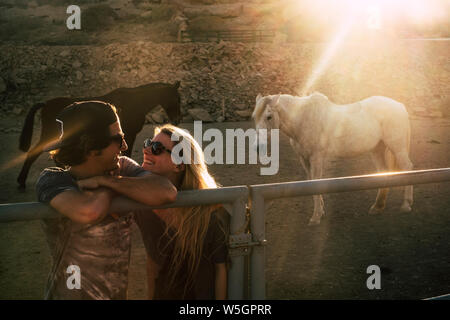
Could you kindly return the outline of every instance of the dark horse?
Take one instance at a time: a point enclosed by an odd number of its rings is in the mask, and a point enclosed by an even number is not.
[[[180,106],[180,96],[178,92],[180,83],[179,81],[172,85],[164,83],[152,83],[133,88],[119,88],[103,96],[98,97],[78,98],[65,98],[63,97],[52,99],[44,103],[39,103],[33,106],[27,114],[20,138],[20,149],[25,152],[30,148],[34,121],[34,116],[37,110],[42,108],[41,115],[42,126],[41,127],[41,136],[39,141],[28,153],[25,161],[17,180],[20,189],[24,189],[27,177],[30,167],[43,151],[44,146],[50,141],[58,138],[59,134],[59,128],[55,120],[58,113],[65,107],[76,101],[98,100],[107,102],[112,104],[117,107],[126,142],[129,147],[123,154],[130,156],[136,136],[143,127],[145,120],[145,115],[156,106],[161,105],[166,112],[171,122],[175,124],[179,123],[181,115]]]

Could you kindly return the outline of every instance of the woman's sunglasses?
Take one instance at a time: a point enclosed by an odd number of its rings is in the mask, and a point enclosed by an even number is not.
[[[148,148],[150,147],[153,155],[159,155],[164,151],[171,153],[171,150],[167,149],[161,142],[157,141],[153,141],[149,138],[144,141],[144,149]]]

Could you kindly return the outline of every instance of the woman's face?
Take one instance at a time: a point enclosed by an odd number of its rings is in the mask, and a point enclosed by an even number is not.
[[[154,155],[151,150],[151,146],[143,149],[143,162],[142,166],[144,169],[163,176],[170,177],[178,172],[177,167],[172,161],[171,157],[171,153],[164,150],[158,155]],[[161,132],[151,140],[155,142],[159,142],[168,150],[172,150],[174,143],[169,136]]]

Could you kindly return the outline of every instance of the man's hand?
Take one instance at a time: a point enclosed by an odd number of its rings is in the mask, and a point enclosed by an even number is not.
[[[100,177],[98,176],[94,176],[94,177],[83,179],[77,181],[78,186],[81,190],[92,189],[96,189],[100,187],[101,186],[98,178]]]
[[[95,176],[90,178],[82,179],[77,181],[78,186],[81,190],[85,190],[87,192],[88,190],[92,190],[101,188],[106,191],[110,194],[111,198],[116,196],[117,194],[112,189],[106,188],[101,185],[101,176]],[[119,215],[115,213],[110,213],[115,219],[119,219]]]
[[[112,190],[105,188],[99,188],[95,190],[81,191],[70,190],[62,192],[54,197],[50,202],[50,205],[59,212],[77,223],[87,224],[91,224],[99,222],[108,214],[111,200],[114,194]]]

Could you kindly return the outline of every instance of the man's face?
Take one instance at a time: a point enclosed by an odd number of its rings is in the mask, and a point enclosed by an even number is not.
[[[121,152],[127,150],[128,147],[124,139],[121,143],[119,138],[117,136],[124,135],[119,120],[109,126],[110,135],[112,138],[110,144],[105,148],[101,150],[100,154],[96,156],[95,162],[98,164],[100,169],[105,172],[111,171],[115,170],[119,168],[119,156]],[[119,145],[122,144],[122,146]]]

